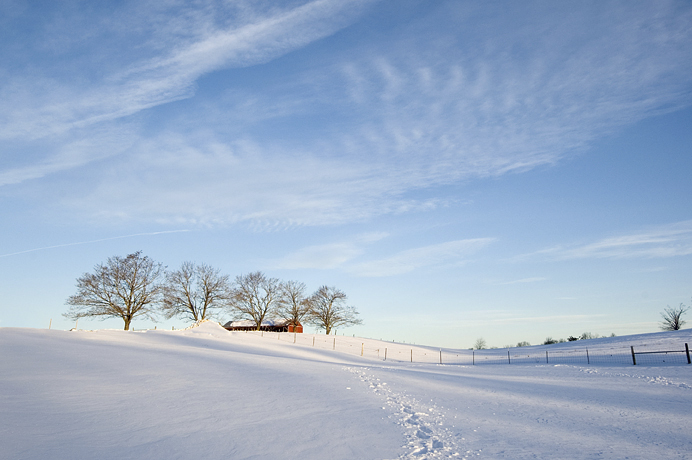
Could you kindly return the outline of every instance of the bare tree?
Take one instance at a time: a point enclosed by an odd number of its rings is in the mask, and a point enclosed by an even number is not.
[[[143,255],[139,251],[124,257],[110,257],[106,263],[95,266],[93,273],[86,273],[77,279],[78,294],[68,297],[66,304],[72,306],[63,316],[74,320],[84,317],[97,317],[104,319],[111,317],[122,318],[124,322],[124,329],[129,330],[131,322],[135,317],[142,316],[153,318],[155,313],[155,306],[160,300],[163,288],[162,281],[165,269],[162,265]]]
[[[306,292],[306,287],[304,283],[295,281],[289,281],[281,284],[280,289],[280,295],[278,299],[278,314],[287,319],[294,325],[301,324],[302,319],[311,312],[312,308],[311,298],[307,297]]]
[[[682,315],[690,308],[684,306],[682,303],[677,307],[671,307],[667,306],[661,314],[663,321],[661,321],[661,329],[665,331],[673,331],[681,329],[681,327],[687,322],[681,319]]]
[[[219,271],[206,264],[196,265],[191,262],[184,262],[179,270],[167,273],[163,300],[161,308],[167,319],[177,316],[186,318],[196,322],[208,319],[213,316],[214,312],[226,305],[230,296],[230,281],[228,275],[222,275]]]
[[[263,273],[258,271],[244,275],[240,275],[236,277],[229,300],[229,307],[234,313],[240,317],[253,320],[256,324],[256,330],[260,330],[262,322],[266,317],[276,312],[277,302],[280,295],[280,283],[278,279],[274,278],[267,278]]]
[[[475,343],[473,348],[477,350],[481,350],[487,348],[487,344],[484,338],[478,338]]]
[[[339,290],[334,287],[322,286],[310,297],[312,308],[307,320],[320,329],[324,329],[328,336],[334,328],[342,326],[348,326],[362,324],[362,320],[358,318],[358,313],[354,307],[345,305],[347,297],[343,291]]]

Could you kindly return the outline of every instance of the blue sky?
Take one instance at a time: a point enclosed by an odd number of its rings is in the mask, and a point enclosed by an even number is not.
[[[571,2],[353,1],[222,2],[214,1],[25,2],[8,0],[0,4],[0,277],[0,326],[72,327],[61,315],[78,276],[110,257],[140,251],[174,269],[187,260],[211,264],[232,276],[258,270],[278,278],[304,281],[312,291],[324,283],[343,289],[366,323],[339,333],[451,347],[470,347],[479,336],[495,346],[589,333],[622,335],[656,330],[662,309],[692,299],[692,154],[692,4],[682,1]],[[84,321],[79,327],[121,327],[120,321]],[[183,322],[167,321],[158,327],[184,326]],[[144,320],[134,322],[134,328],[152,325]]]

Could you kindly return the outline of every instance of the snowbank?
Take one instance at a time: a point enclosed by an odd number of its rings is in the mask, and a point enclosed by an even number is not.
[[[691,447],[692,366],[658,367],[597,367],[560,365],[486,366],[442,365],[384,361],[371,353],[361,357],[356,348],[365,349],[364,339],[340,337],[335,351],[329,348],[328,337],[307,335],[287,336],[229,332],[212,322],[185,331],[99,331],[95,332],[0,328],[0,453],[7,459],[240,459],[299,458],[303,459],[484,458],[690,458]],[[392,346],[387,342],[368,341],[369,348]],[[324,347],[317,346],[317,339],[325,340]]]

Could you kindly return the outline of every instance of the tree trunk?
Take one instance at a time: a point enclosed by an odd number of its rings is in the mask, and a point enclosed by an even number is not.
[[[123,318],[125,323],[124,328],[124,330],[128,331],[130,326],[131,320],[131,318]]]

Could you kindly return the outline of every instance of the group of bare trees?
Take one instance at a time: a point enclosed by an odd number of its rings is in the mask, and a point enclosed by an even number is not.
[[[263,272],[254,272],[237,276],[234,281],[210,265],[184,262],[178,270],[167,272],[164,266],[139,252],[122,257],[117,256],[109,258],[106,263],[97,265],[92,273],[86,273],[77,279],[77,293],[69,297],[66,302],[70,309],[64,316],[74,320],[85,317],[105,319],[114,317],[124,319],[124,330],[129,330],[131,322],[135,317],[145,317],[155,321],[160,314],[168,319],[175,317],[186,319],[193,322],[215,318],[225,312],[235,319],[246,319],[254,321],[258,330],[265,319],[276,317],[288,319],[292,324],[311,324],[329,334],[336,328],[362,324],[355,308],[346,304],[347,295],[336,287],[322,286],[310,295],[304,283],[296,281],[284,281],[268,277]]]

